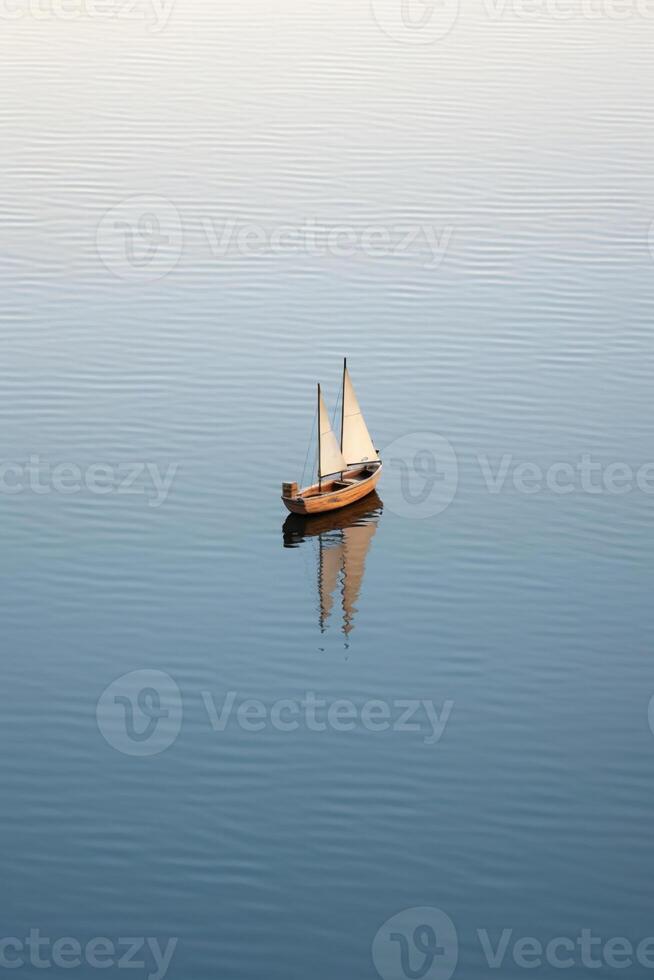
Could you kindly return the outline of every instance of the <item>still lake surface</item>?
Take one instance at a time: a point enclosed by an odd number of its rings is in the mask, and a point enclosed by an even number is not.
[[[607,466],[623,462],[635,471],[653,459],[654,268],[647,241],[654,203],[651,47],[654,23],[642,16],[519,17],[510,3],[499,15],[479,1],[463,5],[451,29],[423,44],[389,4],[177,1],[163,26],[146,19],[44,16],[4,20],[0,34],[1,226],[0,428],[5,481],[0,499],[3,666],[0,922],[3,936],[152,937],[179,939],[167,977],[319,980],[409,977],[400,962],[371,951],[379,926],[402,909],[428,905],[448,914],[458,934],[458,976],[524,976],[509,948],[500,971],[489,969],[478,934],[577,938],[582,928],[637,941],[654,933],[654,744],[647,707],[654,690],[652,574],[654,494],[606,490]],[[343,545],[345,527],[284,536],[280,481],[301,476],[318,379],[334,405],[344,353],[385,468],[364,556],[357,557],[353,620],[343,632],[343,565],[333,573],[331,607],[321,630],[321,561]],[[351,700],[359,714],[352,730],[275,727],[269,713],[280,698],[299,706],[309,691],[328,702]],[[382,701],[395,722],[405,699],[426,699],[446,725],[436,743],[424,711],[417,731],[374,731],[360,719],[366,701]],[[110,492],[57,492],[46,470],[66,462],[88,483],[89,466],[109,465]],[[559,492],[516,465],[572,464],[572,492]],[[237,722],[236,709],[257,698],[267,710],[263,731]],[[95,708],[108,685],[136,670],[164,672],[173,685],[121,680]],[[413,949],[413,976],[446,980],[447,971]],[[229,692],[238,692],[224,731],[211,725]],[[596,464],[591,493],[577,468],[585,453]],[[430,501],[420,504],[432,462],[442,460]],[[154,490],[154,468],[174,476],[168,492]],[[618,973],[584,967],[576,952],[574,976]],[[488,482],[505,459],[505,481],[492,494]],[[133,468],[135,493],[115,492]],[[48,975],[96,975],[89,965]],[[47,493],[23,469],[31,458]],[[536,975],[561,975],[548,963]]]

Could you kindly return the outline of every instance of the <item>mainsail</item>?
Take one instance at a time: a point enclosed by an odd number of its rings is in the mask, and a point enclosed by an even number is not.
[[[346,466],[344,458],[339,448],[337,439],[332,429],[329,415],[319,387],[318,391],[319,411],[319,477],[345,470]]]
[[[345,365],[343,377],[343,408],[341,450],[347,466],[380,459],[375,449],[364,419],[346,366]]]

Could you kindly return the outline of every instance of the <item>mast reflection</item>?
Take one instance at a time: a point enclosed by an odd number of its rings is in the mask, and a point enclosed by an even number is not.
[[[342,622],[341,630],[347,640],[354,627],[354,621],[365,569],[365,563],[372,539],[375,535],[384,505],[375,491],[351,506],[311,517],[290,514],[283,526],[284,548],[298,548],[309,542],[315,547],[316,555],[319,627],[322,633],[326,632],[339,592]]]

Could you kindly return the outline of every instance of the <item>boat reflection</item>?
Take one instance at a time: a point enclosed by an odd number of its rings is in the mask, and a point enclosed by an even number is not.
[[[311,517],[290,514],[283,526],[284,548],[298,548],[307,542],[314,546],[317,571],[317,586],[319,602],[319,624],[321,632],[325,632],[336,601],[336,595],[340,585],[340,602],[342,617],[341,629],[346,639],[352,631],[364,574],[366,557],[383,509],[383,504],[377,493],[373,492],[363,499],[345,508]]]

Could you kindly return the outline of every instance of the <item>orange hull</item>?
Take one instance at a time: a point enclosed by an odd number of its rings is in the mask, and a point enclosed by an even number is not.
[[[293,497],[282,496],[283,502],[289,511],[293,513],[306,515],[322,513],[349,505],[363,498],[375,489],[381,475],[382,467],[381,463],[370,475],[362,479],[356,478],[361,470],[351,470],[344,472],[342,481],[338,480],[323,481],[321,489],[317,484],[302,489]],[[342,485],[348,480],[352,481],[346,486]]]

